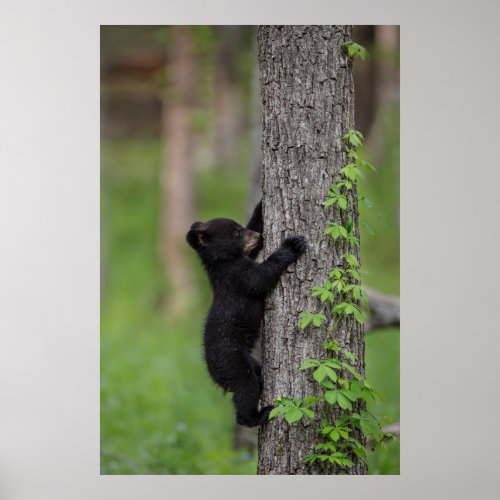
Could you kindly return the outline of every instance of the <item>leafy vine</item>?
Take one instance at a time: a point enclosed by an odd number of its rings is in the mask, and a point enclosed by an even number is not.
[[[399,439],[394,435],[383,431],[375,416],[365,409],[355,409],[353,403],[381,398],[379,394],[366,379],[355,368],[357,357],[350,351],[338,345],[333,336],[340,321],[351,314],[361,325],[365,320],[368,306],[366,294],[360,283],[360,265],[352,250],[359,247],[359,240],[353,220],[344,221],[330,221],[324,231],[325,235],[340,243],[344,251],[341,265],[330,270],[328,277],[322,284],[313,286],[311,296],[316,298],[325,306],[329,307],[331,313],[336,320],[324,345],[325,355],[322,359],[308,358],[303,361],[299,369],[310,373],[320,389],[321,395],[301,398],[280,397],[275,400],[275,407],[269,415],[270,420],[281,414],[289,425],[304,419],[314,421],[316,413],[315,408],[319,406],[323,412],[318,430],[320,440],[305,458],[306,463],[325,462],[336,464],[340,473],[353,467],[356,459],[366,462],[365,440],[375,445],[390,439]],[[363,145],[364,138],[360,132],[350,127],[348,115],[348,130],[343,136],[349,161],[340,171],[340,178],[330,186],[327,198],[324,203],[325,208],[337,206],[340,212],[347,211],[349,204],[349,193],[364,176],[364,171],[375,172],[373,165],[360,157],[359,150]],[[303,311],[299,317],[299,327],[303,330],[309,327],[320,328],[328,319],[323,312]],[[369,55],[363,47],[353,42],[345,42],[349,57],[357,56],[364,61]],[[327,405],[336,406],[339,417],[333,422]],[[366,206],[372,206],[368,199],[364,199]],[[362,442],[354,436],[363,436]]]

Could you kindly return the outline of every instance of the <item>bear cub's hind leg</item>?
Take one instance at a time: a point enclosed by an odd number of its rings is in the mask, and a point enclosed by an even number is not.
[[[233,388],[233,403],[235,407],[237,423],[243,425],[251,427],[259,425],[267,420],[269,413],[275,407],[271,405],[262,408],[259,412],[258,406],[262,388],[262,371],[259,362],[249,354],[247,354],[243,363],[245,376],[239,378],[237,386]]]

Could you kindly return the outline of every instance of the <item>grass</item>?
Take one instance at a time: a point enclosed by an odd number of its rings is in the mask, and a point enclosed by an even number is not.
[[[103,140],[102,157],[101,191],[103,283],[101,325],[101,474],[255,474],[256,457],[232,450],[233,411],[230,400],[210,380],[202,361],[201,328],[210,297],[207,281],[193,255],[193,267],[200,291],[188,316],[178,319],[166,319],[162,309],[165,287],[158,254],[157,238],[159,206],[158,176],[160,161],[160,144],[154,139]],[[239,169],[201,170],[197,173],[198,198],[197,217],[202,221],[220,214],[243,221],[248,180],[244,163]],[[387,398],[370,410],[392,422],[399,419],[399,330],[392,329],[367,336],[367,371],[372,382]],[[372,271],[365,281],[385,290],[397,293],[399,286],[399,260],[394,261],[396,236],[392,235],[390,255],[385,244],[362,234],[363,261]],[[399,449],[393,447],[371,453],[369,459],[370,473],[399,473]],[[381,185],[390,186],[392,173],[388,170]],[[369,194],[375,199],[378,192]],[[386,231],[394,232],[394,226]],[[387,203],[380,208],[385,211]]]

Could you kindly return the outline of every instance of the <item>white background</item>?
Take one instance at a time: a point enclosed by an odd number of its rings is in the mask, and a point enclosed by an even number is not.
[[[320,498],[419,499],[497,498],[499,455],[499,359],[498,296],[500,243],[498,235],[499,145],[499,4],[493,1],[305,1],[235,0],[129,1],[39,1],[1,0],[0,17],[0,499],[131,499]],[[401,476],[331,477],[99,476],[99,24],[188,24],[401,24],[401,263],[402,328],[401,332],[402,422]]]

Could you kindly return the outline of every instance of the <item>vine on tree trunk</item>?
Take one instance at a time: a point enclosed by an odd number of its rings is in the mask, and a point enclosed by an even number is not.
[[[303,330],[311,326],[319,328],[328,320],[323,311],[328,307],[336,320],[332,328],[328,330],[327,342],[323,346],[326,355],[321,359],[309,358],[304,360],[299,369],[310,373],[321,390],[321,395],[301,398],[280,397],[275,400],[276,406],[269,415],[270,420],[282,414],[289,425],[304,419],[314,421],[318,406],[322,416],[318,432],[320,440],[305,458],[306,463],[329,462],[336,465],[340,474],[353,467],[357,459],[366,462],[365,439],[374,444],[381,444],[390,439],[399,439],[395,434],[384,432],[375,416],[362,407],[356,411],[352,404],[379,398],[379,394],[366,379],[354,368],[357,358],[353,353],[337,344],[334,335],[341,319],[351,314],[361,325],[365,322],[368,306],[366,294],[360,283],[360,264],[351,251],[359,245],[358,229],[351,218],[346,221],[330,221],[323,233],[339,243],[343,251],[341,266],[333,268],[322,285],[313,286],[311,296],[319,299],[323,306],[320,312],[303,311],[299,318],[299,327]],[[362,134],[349,126],[349,117],[347,115],[348,131],[342,136],[348,148],[347,155],[350,161],[340,171],[341,177],[330,186],[327,199],[323,204],[325,208],[337,205],[341,212],[348,208],[349,200],[348,192],[356,186],[359,179],[364,177],[363,170],[376,171],[372,164],[360,158],[359,152],[364,140]],[[357,56],[364,61],[368,56],[366,49],[353,42],[347,42],[345,46],[350,57]],[[338,416],[333,422],[326,405],[334,405]],[[361,440],[354,437],[362,435]]]

